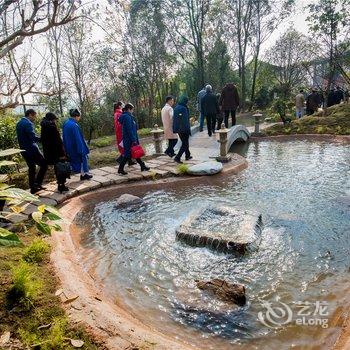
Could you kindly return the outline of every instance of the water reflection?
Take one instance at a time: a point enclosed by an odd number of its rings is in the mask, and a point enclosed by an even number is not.
[[[297,301],[310,302],[325,300],[329,302],[329,312],[333,313],[337,305],[334,288],[340,293],[344,286],[341,281],[349,272],[350,229],[349,206],[349,146],[306,141],[274,142],[265,141],[241,146],[249,162],[249,168],[237,176],[224,179],[221,186],[203,186],[179,188],[175,190],[151,192],[146,195],[142,204],[133,210],[116,208],[114,201],[103,202],[81,215],[82,222],[89,222],[91,226],[83,242],[84,247],[92,249],[92,253],[86,255],[87,268],[93,266],[96,273],[104,283],[107,293],[119,297],[127,307],[145,322],[160,328],[165,332],[202,346],[204,338],[206,349],[227,349],[230,344],[240,343],[248,348],[271,349],[289,348],[290,344],[309,345],[318,345],[317,329],[293,325],[278,332],[262,325],[257,318],[262,301],[273,301],[279,298],[284,302],[291,305]],[[188,247],[175,240],[175,229],[198,207],[214,206],[229,206],[252,213],[261,213],[265,221],[259,249],[243,256],[232,256],[216,253],[203,248]],[[248,302],[243,308],[228,305],[197,289],[195,280],[206,280],[219,277],[233,283],[240,283],[246,285]]]

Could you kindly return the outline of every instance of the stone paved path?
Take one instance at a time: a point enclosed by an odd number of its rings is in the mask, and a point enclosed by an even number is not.
[[[16,223],[25,220],[32,212],[36,211],[38,205],[43,204],[54,206],[62,203],[67,199],[100,188],[134,181],[151,180],[167,177],[181,176],[176,163],[170,157],[163,155],[149,160],[145,163],[151,168],[150,171],[141,172],[138,164],[126,168],[128,175],[122,176],[117,173],[117,166],[107,166],[91,170],[93,177],[90,181],[80,181],[80,175],[73,175],[67,182],[67,186],[70,190],[62,194],[57,192],[57,185],[55,181],[45,185],[46,189],[39,192],[38,195],[40,202],[34,203],[27,203],[23,205],[24,209],[22,213],[15,215],[11,221]],[[184,161],[185,164],[192,165],[207,161],[216,157],[219,153],[218,134],[209,137],[205,129],[204,131],[195,133],[190,139],[190,148],[193,158],[189,161]],[[229,163],[224,164],[224,171],[229,171],[244,168],[246,163],[244,159],[238,155],[233,154],[232,159]],[[261,130],[271,125],[262,123]],[[254,127],[248,127],[249,131],[253,131]]]

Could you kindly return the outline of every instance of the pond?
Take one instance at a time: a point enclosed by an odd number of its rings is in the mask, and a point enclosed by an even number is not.
[[[287,349],[292,346],[321,347],[325,337],[332,341],[338,330],[328,321],[338,312],[349,285],[350,241],[350,145],[313,141],[262,141],[247,144],[239,151],[245,155],[250,166],[238,175],[222,177],[204,186],[198,178],[198,186],[179,186],[145,193],[141,204],[133,208],[116,208],[114,199],[108,199],[81,212],[77,219],[83,226],[82,247],[86,269],[92,271],[103,282],[104,291],[143,322],[195,346],[207,349],[232,349],[235,344],[244,349]],[[175,230],[194,210],[222,205],[238,209],[254,216],[262,214],[264,225],[259,248],[244,255],[220,254],[204,248],[189,247],[175,240]],[[247,304],[241,307],[233,306],[198,290],[195,280],[208,280],[218,277],[232,283],[240,283],[246,287]],[[266,302],[270,302],[276,312],[292,313],[292,320],[277,316],[271,324],[272,310],[268,316]],[[303,324],[298,324],[297,318],[301,318],[301,310],[309,314]],[[307,322],[310,318],[321,321],[316,325]],[[223,218],[223,222],[229,227],[231,223]]]

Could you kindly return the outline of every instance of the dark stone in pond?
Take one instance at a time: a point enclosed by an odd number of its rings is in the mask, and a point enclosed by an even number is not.
[[[245,287],[240,284],[234,284],[228,283],[224,280],[218,279],[214,279],[209,281],[196,281],[197,286],[199,289],[208,291],[212,293],[223,301],[232,302],[240,306],[244,306],[246,302]]]

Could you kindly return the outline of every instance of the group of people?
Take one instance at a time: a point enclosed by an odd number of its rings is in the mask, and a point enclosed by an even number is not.
[[[29,187],[32,194],[44,189],[42,185],[49,164],[54,165],[58,186],[58,192],[69,191],[65,184],[69,173],[64,174],[59,168],[59,164],[69,161],[71,170],[75,173],[80,173],[80,181],[92,179],[92,176],[89,172],[88,159],[89,149],[80,127],[78,123],[81,117],[80,112],[76,109],[71,109],[69,119],[64,123],[62,131],[63,139],[61,137],[57,122],[58,118],[55,114],[50,112],[45,115],[41,122],[41,132],[40,137],[36,135],[34,123],[38,114],[32,109],[28,109],[25,114],[16,125],[16,129],[19,146],[22,151],[21,153],[27,164],[28,168]],[[43,155],[38,146],[38,142],[42,143]],[[39,171],[36,173],[36,166],[39,166]]]
[[[305,113],[305,106],[306,108],[306,114],[311,115],[317,111],[321,107],[325,104],[325,99],[322,93],[319,93],[316,89],[312,89],[310,93],[306,97],[304,90],[301,89],[295,98],[296,113],[296,117],[299,118],[303,117]],[[339,104],[343,101],[347,100],[349,97],[347,92],[344,93],[341,88],[337,85],[336,89],[331,88],[327,97],[327,107],[330,107],[334,105]]]
[[[197,110],[199,111],[200,131],[203,132],[204,122],[205,118],[207,122],[208,135],[210,136],[215,133],[215,127],[217,123],[217,129],[220,129],[223,121],[224,121],[225,127],[228,128],[230,114],[232,119],[232,126],[236,125],[236,111],[240,104],[240,100],[237,87],[232,83],[227,83],[222,90],[221,95],[220,93],[215,95],[211,85],[207,85],[197,93]]]

